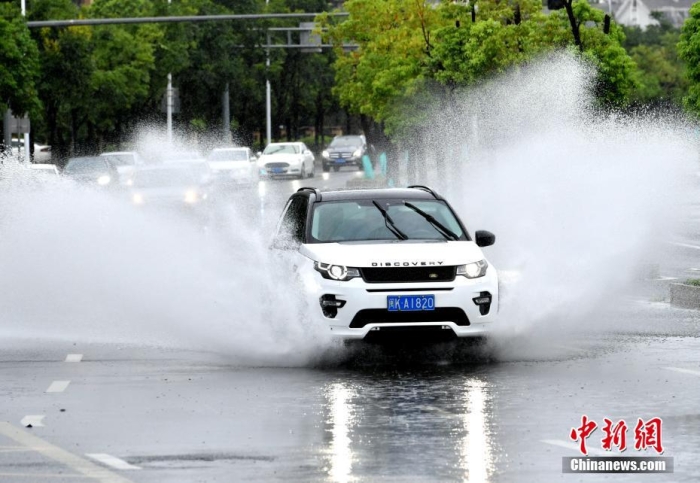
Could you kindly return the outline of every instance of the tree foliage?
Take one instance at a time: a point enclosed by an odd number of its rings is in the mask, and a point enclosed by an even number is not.
[[[581,56],[597,67],[596,97],[603,106],[621,106],[627,102],[636,84],[634,73],[635,64],[622,46],[624,34],[621,28],[613,23],[608,34],[603,31],[604,13],[591,7],[585,0],[570,2],[570,13],[575,31],[566,10],[543,14],[540,1],[500,2],[493,0],[479,0],[468,4],[447,2],[435,6],[423,0],[350,0],[344,4],[350,15],[348,20],[335,26],[326,18],[321,19],[329,29],[328,38],[337,45],[336,84],[334,91],[343,105],[353,112],[370,116],[391,131],[402,131],[407,117],[413,122],[421,107],[431,99],[445,99],[445,93],[432,97],[424,92],[426,85],[443,86],[447,89],[467,88],[511,67],[551,51],[576,46]],[[356,42],[359,46],[358,51],[344,52],[340,46],[345,42]],[[397,105],[408,106],[409,117],[406,110],[398,109]]]
[[[0,109],[4,113],[7,108],[11,108],[16,115],[22,115],[28,112],[36,113],[40,106],[36,84],[39,73],[38,51],[35,44],[32,40],[29,31],[18,7],[12,4],[3,2],[0,6]]]
[[[687,95],[684,98],[684,105],[688,110],[696,115],[700,115],[700,3],[696,3],[690,8],[689,16],[686,20],[682,28],[680,37],[677,47],[680,58],[685,62],[687,69],[687,74],[690,84]]]

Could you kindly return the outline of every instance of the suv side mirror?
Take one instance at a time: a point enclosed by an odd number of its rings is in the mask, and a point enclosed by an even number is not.
[[[256,154],[257,157],[260,157],[262,154],[262,152],[258,151]]]
[[[494,244],[496,238],[494,234],[488,231],[483,230],[479,230],[475,232],[475,241],[478,247],[483,247],[490,246]]]

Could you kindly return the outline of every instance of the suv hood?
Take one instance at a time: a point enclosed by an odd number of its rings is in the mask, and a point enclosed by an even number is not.
[[[448,266],[472,263],[485,258],[480,248],[472,241],[409,241],[378,243],[360,243],[356,242],[344,243],[329,243],[303,244],[300,249],[301,254],[315,261],[360,268],[364,267],[391,266]]]
[[[242,168],[246,168],[250,163],[249,161],[241,160],[235,161],[210,161],[208,162],[211,169],[220,170],[232,170]]]
[[[258,163],[262,166],[269,162],[298,162],[301,158],[301,154],[279,153],[273,154],[264,154],[258,159]]]

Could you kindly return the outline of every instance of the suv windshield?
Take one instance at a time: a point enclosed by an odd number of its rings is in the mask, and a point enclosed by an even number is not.
[[[108,160],[112,166],[118,167],[134,165],[135,163],[133,155],[129,154],[105,154],[100,156]]]
[[[404,234],[407,239],[438,240],[452,239],[414,208],[417,208],[453,233],[461,240],[467,239],[459,223],[451,210],[442,200],[398,200],[360,200],[325,202],[316,204],[313,208],[310,243],[320,243],[354,241],[387,240],[400,240]],[[382,210],[388,215],[389,220],[386,219]]]
[[[346,136],[342,137],[334,138],[334,139],[329,146],[329,148],[340,148],[345,147],[358,148],[362,146],[363,144],[362,138],[359,136]]]
[[[171,186],[175,187],[197,185],[199,181],[196,174],[191,168],[179,168],[175,169],[157,169],[138,171],[134,174],[134,186],[143,188],[160,187],[167,187]]]
[[[288,145],[274,144],[270,144],[264,150],[263,154],[267,155],[274,154],[298,154],[299,152],[298,146],[289,144]]]
[[[214,151],[208,156],[208,161],[248,161],[247,151],[243,149],[239,150],[230,149],[232,150],[226,150]]]
[[[80,158],[71,158],[64,169],[64,173],[69,174],[76,174],[103,173],[108,171],[105,160],[99,157],[84,157]]]

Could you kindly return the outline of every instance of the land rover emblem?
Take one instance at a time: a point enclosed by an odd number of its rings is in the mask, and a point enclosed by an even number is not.
[[[434,273],[430,273],[429,276],[430,279],[434,279],[438,278],[438,274]]]

